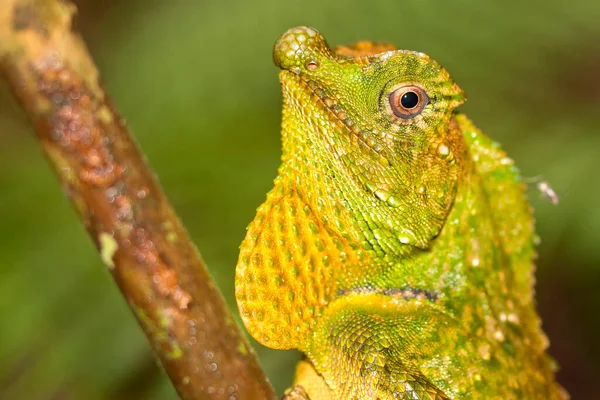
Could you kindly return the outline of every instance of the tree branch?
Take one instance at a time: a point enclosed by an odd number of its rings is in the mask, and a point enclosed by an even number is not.
[[[200,256],[129,134],[124,122],[110,102],[98,81],[98,72],[81,38],[71,31],[71,17],[76,7],[64,0],[2,0],[0,7],[0,70],[31,120],[39,140],[57,174],[66,194],[70,198],[98,249],[101,257],[153,346],[165,369],[182,399],[218,399],[225,398],[262,399],[273,398],[274,394],[251,349],[239,331],[217,288],[212,281]]]

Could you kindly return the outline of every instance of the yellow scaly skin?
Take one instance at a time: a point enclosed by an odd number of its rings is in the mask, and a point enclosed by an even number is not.
[[[533,298],[534,231],[531,213],[517,169],[499,146],[475,128],[469,120],[455,110],[466,98],[444,68],[422,53],[396,50],[391,45],[362,42],[332,51],[321,34],[312,28],[301,27],[288,30],[275,44],[274,61],[279,68],[284,100],[282,129],[283,157],[273,189],[248,228],[236,270],[236,297],[246,329],[261,343],[274,349],[300,349],[306,356],[297,369],[295,386],[286,393],[287,399],[565,399],[569,397],[554,379],[554,363],[545,351],[549,343],[541,330]]]

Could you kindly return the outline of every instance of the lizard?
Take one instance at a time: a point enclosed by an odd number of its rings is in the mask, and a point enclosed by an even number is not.
[[[316,28],[298,27],[289,30],[276,41],[273,53],[283,93],[282,132],[282,161],[273,187],[246,231],[236,268],[235,294],[241,317],[249,333],[262,344],[273,349],[298,349],[305,355],[297,366],[294,384],[283,398],[319,400],[358,399],[568,399],[568,394],[555,380],[556,363],[547,353],[548,342],[535,307],[534,284],[535,231],[532,213],[518,169],[498,144],[481,132],[458,108],[467,97],[445,69],[424,53],[401,50],[390,44],[364,41],[332,49]]]

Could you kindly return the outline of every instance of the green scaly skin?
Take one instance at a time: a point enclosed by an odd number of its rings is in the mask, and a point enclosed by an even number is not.
[[[274,63],[279,67],[284,99],[282,130],[284,156],[275,185],[251,224],[242,246],[236,273],[236,295],[242,318],[250,333],[262,344],[277,349],[297,348],[306,355],[298,367],[295,386],[285,395],[289,399],[564,399],[569,397],[554,379],[554,363],[545,351],[549,343],[541,330],[533,298],[534,233],[531,212],[518,171],[506,154],[455,110],[466,97],[441,66],[424,54],[392,49],[391,45],[362,42],[332,51],[318,31],[304,26],[287,31],[274,46]],[[421,99],[428,99],[415,115],[406,115],[391,106],[393,95],[414,86]]]

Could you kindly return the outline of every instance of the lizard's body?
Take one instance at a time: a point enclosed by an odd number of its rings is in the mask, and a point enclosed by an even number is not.
[[[333,54],[319,33],[309,28],[294,28],[283,35],[275,46],[274,57],[279,68],[284,95],[282,164],[273,190],[259,209],[243,243],[237,268],[236,293],[242,317],[250,333],[264,345],[278,349],[297,348],[307,356],[298,366],[295,389],[289,397],[320,399],[467,398],[494,399],[559,399],[567,396],[554,381],[551,359],[546,354],[547,341],[540,328],[532,294],[534,243],[533,220],[516,167],[500,148],[453,109],[464,101],[464,94],[439,65],[423,54],[391,50],[390,46],[362,42]],[[424,101],[413,107],[404,107],[407,93]]]

